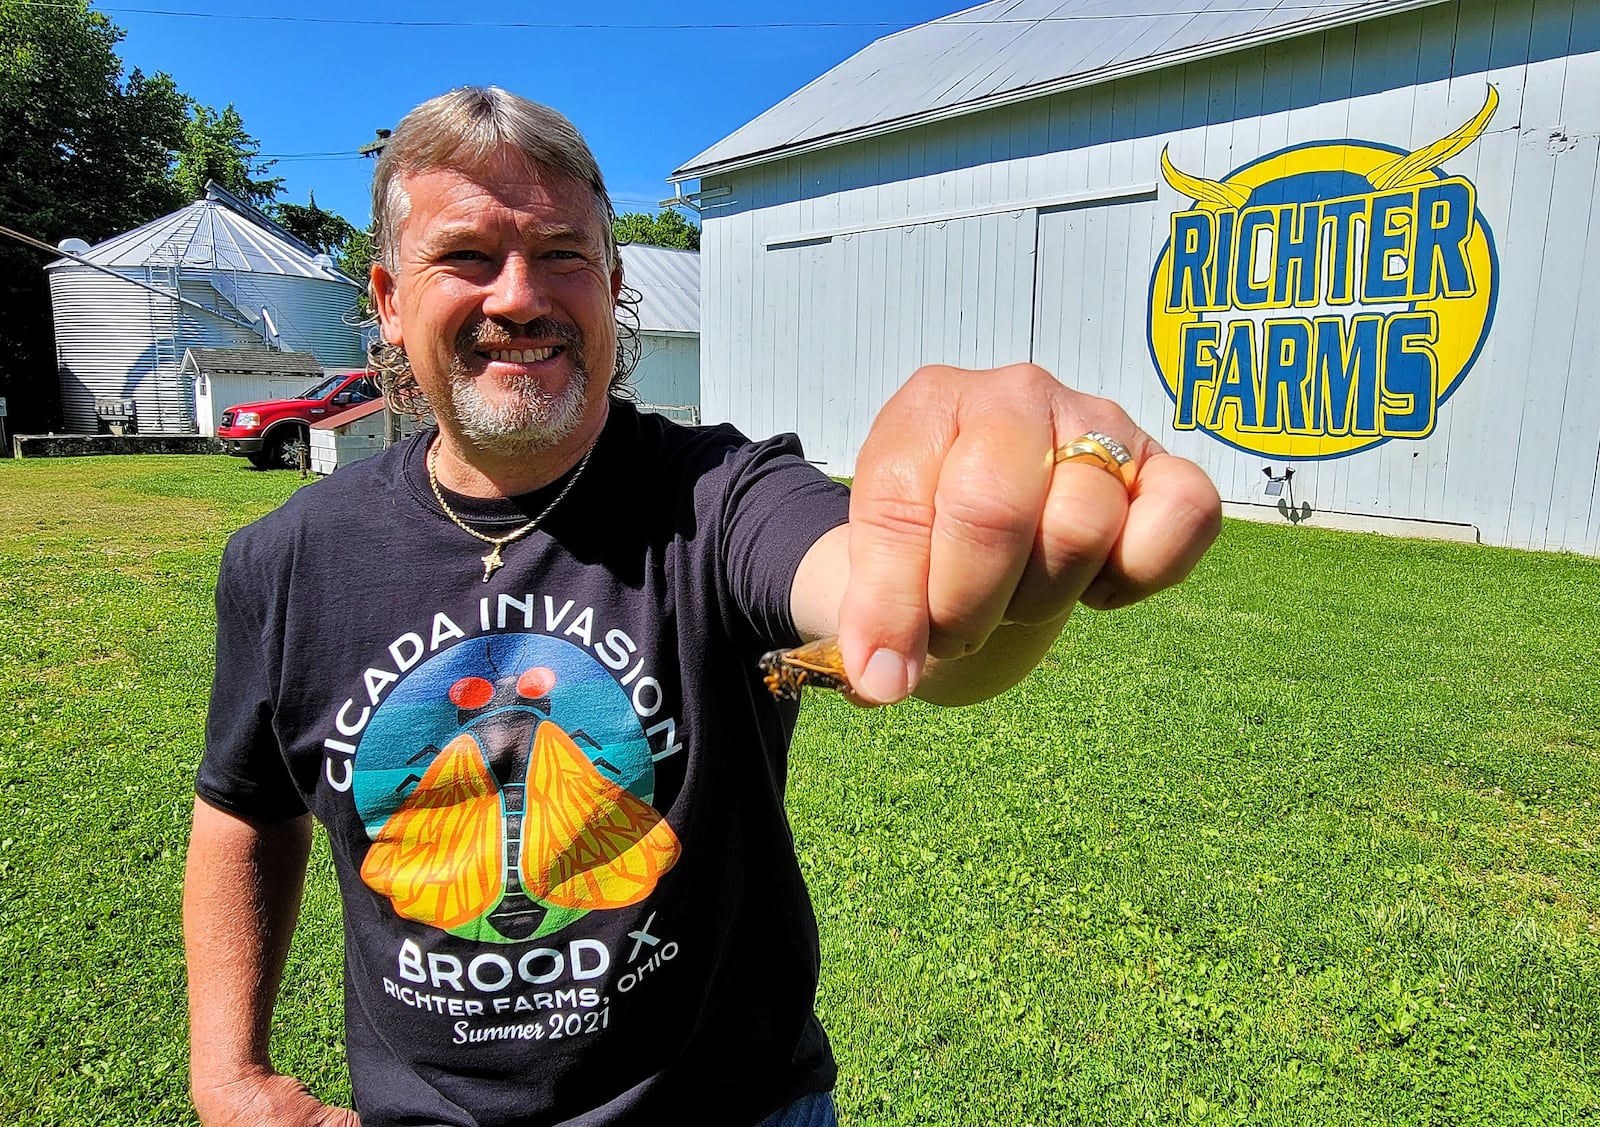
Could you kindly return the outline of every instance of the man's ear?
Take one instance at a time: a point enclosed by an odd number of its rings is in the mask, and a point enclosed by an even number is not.
[[[616,264],[611,273],[611,289],[614,306],[619,298],[624,278],[620,252],[618,252]]]
[[[396,297],[396,278],[382,263],[375,261],[370,265],[369,286],[383,338],[389,344],[403,347],[403,337]]]

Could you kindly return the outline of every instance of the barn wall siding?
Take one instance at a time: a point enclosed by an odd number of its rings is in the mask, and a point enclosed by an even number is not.
[[[874,412],[921,363],[981,366],[1033,359],[1073,385],[1115,398],[1167,447],[1202,464],[1229,501],[1264,503],[1265,468],[1289,464],[1175,425],[1175,405],[1147,347],[1152,272],[1169,239],[1173,214],[1196,206],[1161,176],[1162,150],[1186,173],[1215,180],[1288,146],[1347,139],[1414,151],[1474,118],[1491,83],[1501,99],[1483,134],[1441,166],[1476,186],[1476,207],[1491,235],[1500,271],[1492,322],[1476,361],[1437,413],[1432,432],[1325,459],[1295,456],[1294,498],[1316,510],[1474,525],[1485,542],[1600,554],[1600,378],[1600,222],[1593,213],[1600,166],[1600,6],[1586,0],[1465,0],[759,166],[701,184],[733,191],[704,215],[704,414],[759,434],[796,430],[829,472],[848,474]]]
[[[697,417],[699,402],[700,351],[698,335],[642,332],[639,337],[639,361],[630,379],[636,398],[641,404],[673,409],[664,413],[684,421]]]

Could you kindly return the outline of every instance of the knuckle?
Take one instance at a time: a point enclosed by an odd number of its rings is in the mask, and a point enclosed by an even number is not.
[[[1150,438],[1116,401],[1084,391],[1069,389],[1073,430],[1090,429],[1103,431],[1122,441],[1142,457],[1149,451]]]
[[[1089,506],[1074,498],[1059,498],[1051,503],[1040,536],[1045,556],[1071,567],[1076,563],[1102,560],[1109,552],[1122,528],[1124,513],[1107,506]]]
[[[1082,604],[1092,610],[1101,611],[1115,610],[1137,601],[1144,596],[1125,587],[1108,584],[1098,584],[1088,589],[1081,598]]]
[[[1036,364],[1030,363],[1015,365],[1016,378],[1024,387],[1032,389],[1051,389],[1060,387],[1060,383],[1051,372]]]
[[[1007,608],[1005,617],[1007,622],[1028,626],[1039,625],[1063,619],[1063,615],[1070,614],[1071,607],[1053,587],[1020,591]]]
[[[1049,403],[1050,397],[1060,392],[1063,386],[1049,371],[1035,364],[1026,362],[1006,366],[988,374],[989,378],[984,381],[984,390],[999,402],[1020,402],[1032,404]]]
[[[970,622],[948,621],[929,631],[928,651],[930,655],[941,660],[952,660],[969,656],[982,648],[989,635],[989,631],[982,629],[976,621]]]
[[[945,365],[929,364],[918,367],[896,395],[896,399],[909,397],[916,401],[922,400],[924,396],[933,395],[942,398],[944,393],[954,384],[961,383],[958,370]]]
[[[1210,504],[1202,504],[1187,500],[1177,503],[1172,520],[1201,551],[1210,546],[1222,532],[1223,518],[1220,498],[1213,497]]]
[[[863,527],[879,538],[901,542],[926,540],[936,518],[935,505],[902,497],[862,497],[858,495],[859,504],[852,509],[851,525]]]
[[[900,573],[894,572],[880,580],[868,577],[852,583],[841,605],[841,619],[857,623],[870,620],[880,640],[902,640],[918,632],[927,614],[926,594],[914,584],[909,587],[894,581]]]
[[[1031,540],[1038,521],[1037,509],[1020,498],[999,494],[981,496],[961,492],[942,495],[935,501],[936,520],[941,531],[954,539],[980,545],[990,545],[1015,541],[1021,539]]]
[[[1144,568],[1129,567],[1124,587],[1136,598],[1142,598],[1179,582],[1191,572],[1221,531],[1222,523],[1220,503],[1212,509],[1184,500],[1173,502],[1167,511],[1167,531],[1166,542],[1173,546],[1167,553],[1154,559]]]

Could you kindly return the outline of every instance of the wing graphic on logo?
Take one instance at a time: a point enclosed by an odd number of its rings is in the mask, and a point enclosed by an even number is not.
[[[500,791],[472,734],[463,733],[451,741],[431,762],[418,786],[379,830],[360,870],[366,885],[389,898],[398,915],[447,930],[467,924],[488,912],[503,895],[504,823]]]
[[[681,847],[669,824],[649,805],[603,776],[557,723],[540,723],[529,763],[520,875],[529,894],[555,906],[581,909],[614,908],[634,904],[649,894],[659,877],[676,862]]]

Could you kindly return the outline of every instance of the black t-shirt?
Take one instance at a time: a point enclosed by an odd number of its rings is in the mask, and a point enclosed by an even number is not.
[[[391,1124],[699,1123],[751,1124],[799,1095],[832,1087],[835,1063],[812,1009],[818,969],[817,931],[782,807],[794,708],[769,696],[755,664],[763,650],[796,640],[788,599],[797,564],[818,535],[846,519],[847,493],[803,460],[793,436],[752,444],[729,427],[687,429],[615,401],[589,466],[537,530],[503,549],[505,566],[484,582],[481,544],[448,520],[429,491],[425,455],[432,430],[308,488],[229,541],[218,585],[218,664],[197,791],[211,805],[268,820],[312,811],[328,829],[345,907],[347,1049],[363,1127]],[[470,526],[500,536],[542,510],[566,480],[513,502],[447,498]]]

